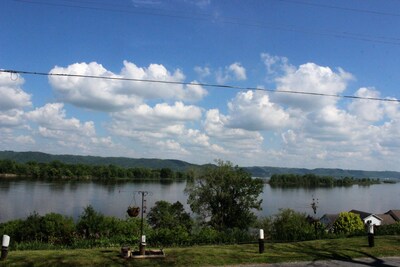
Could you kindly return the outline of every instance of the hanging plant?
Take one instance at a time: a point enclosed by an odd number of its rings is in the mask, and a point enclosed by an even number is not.
[[[136,206],[130,206],[129,208],[128,206],[127,212],[130,217],[137,217],[139,214],[140,208]]]

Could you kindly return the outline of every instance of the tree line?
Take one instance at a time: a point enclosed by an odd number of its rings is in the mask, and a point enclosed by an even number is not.
[[[164,201],[157,201],[147,214],[144,229],[147,242],[154,246],[232,243],[255,242],[258,237],[258,228],[264,229],[266,238],[273,241],[297,241],[310,240],[318,238],[331,238],[352,235],[365,235],[364,226],[359,216],[351,213],[341,213],[338,220],[333,226],[333,232],[328,232],[320,222],[303,213],[299,213],[289,209],[284,209],[274,216],[258,218],[254,212],[261,209],[262,200],[260,196],[264,187],[264,183],[261,179],[255,178],[238,166],[234,166],[229,162],[217,161],[218,166],[205,169],[188,180],[185,191],[188,195],[188,204],[193,214],[189,213],[180,202],[172,203]],[[122,219],[104,215],[98,212],[88,205],[75,223],[72,218],[53,213],[42,216],[36,213],[32,214],[24,220],[15,220],[0,224],[0,235],[6,234],[11,236],[12,246],[17,249],[31,249],[63,247],[75,248],[119,246],[125,244],[138,244],[141,230],[141,220],[137,217]],[[400,234],[400,222],[392,226],[381,226],[379,230],[384,234]]]
[[[368,178],[356,179],[352,177],[345,177],[340,179],[336,179],[331,176],[318,176],[314,174],[306,174],[302,175],[296,174],[275,174],[270,177],[269,183],[271,186],[282,187],[287,186],[316,187],[322,187],[345,186],[350,186],[356,184],[364,185],[368,185],[380,183],[380,179],[372,179]]]
[[[68,164],[58,161],[53,161],[49,163],[41,163],[33,161],[25,163],[19,163],[13,160],[6,159],[4,160],[0,160],[0,175],[15,175],[20,177],[24,177],[36,179],[98,179],[102,180],[117,179],[186,179],[192,176],[192,172],[190,171],[186,172],[174,171],[169,168],[153,169],[141,167],[125,168],[111,164],[107,165]]]
[[[191,217],[180,202],[171,203],[164,201],[158,201],[150,210],[144,223],[144,233],[149,246],[184,246],[204,244],[253,243],[258,239],[258,229],[264,229],[266,241],[279,242],[288,242],[332,238],[342,238],[348,236],[365,236],[366,232],[363,223],[358,215],[348,212],[341,213],[332,230],[328,232],[321,223],[313,221],[305,213],[301,213],[288,209],[283,209],[273,216],[258,218],[245,228],[233,227],[216,228],[211,224],[205,224]],[[76,222],[70,217],[55,213],[40,215],[35,212],[31,214],[26,218],[0,223],[0,237],[4,234],[11,236],[11,249],[21,250],[26,249],[45,249],[111,247],[126,245],[137,246],[141,231],[141,219],[137,217],[121,219],[110,216],[106,216],[96,210],[91,206],[86,206]],[[375,231],[375,235],[400,235],[400,222],[390,225],[378,226]],[[249,230],[249,225],[254,231]]]

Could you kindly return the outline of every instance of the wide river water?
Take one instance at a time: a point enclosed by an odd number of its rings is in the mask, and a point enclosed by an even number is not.
[[[157,182],[140,182],[112,183],[108,184],[93,182],[55,182],[20,180],[4,180],[0,181],[0,222],[20,218],[24,218],[35,211],[42,215],[53,212],[78,218],[86,206],[91,205],[98,211],[106,215],[110,215],[122,218],[126,218],[126,210],[129,205],[141,205],[141,196],[136,191],[147,191],[152,192],[146,198],[146,206],[150,209],[156,201],[163,200],[171,202],[179,201],[185,205],[188,211],[190,210],[186,203],[187,197],[184,192],[186,182],[161,183]],[[326,213],[337,213],[354,209],[376,213],[383,213],[391,209],[400,209],[400,183],[395,184],[380,184],[368,186],[360,186],[356,185],[349,187],[319,188],[306,189],[302,188],[271,188],[267,183],[264,187],[263,194],[259,197],[263,198],[262,209],[256,213],[260,216],[267,216],[276,214],[282,208],[288,208],[312,215],[311,203],[314,197],[318,202],[317,216],[321,216]]]

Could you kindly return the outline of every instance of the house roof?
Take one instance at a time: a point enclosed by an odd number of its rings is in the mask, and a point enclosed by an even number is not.
[[[371,213],[357,210],[352,209],[354,210],[350,210],[349,212],[354,213],[360,215],[361,219],[363,220],[367,217],[374,214]]]
[[[395,219],[389,214],[385,213],[387,214],[377,214],[377,216],[379,216],[382,220],[382,225],[387,225],[396,223]]]
[[[389,214],[393,217],[395,221],[400,221],[400,210],[390,210],[384,214]]]
[[[324,214],[321,218],[321,219],[326,218],[331,222],[337,221],[336,220],[339,216],[339,214]]]
[[[340,214],[324,214],[320,219],[320,220],[322,223],[325,218],[327,220],[327,224],[325,225],[326,229],[331,229],[333,226],[334,222],[338,219],[339,215]]]

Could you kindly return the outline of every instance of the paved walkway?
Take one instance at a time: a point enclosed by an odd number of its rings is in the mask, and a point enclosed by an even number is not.
[[[337,267],[342,266],[347,267],[354,266],[358,267],[363,266],[371,266],[394,267],[400,267],[400,257],[383,257],[381,258],[366,258],[343,260],[321,260],[310,262],[281,263],[277,264],[265,264],[235,265],[235,267],[298,267],[302,266],[317,267]]]

